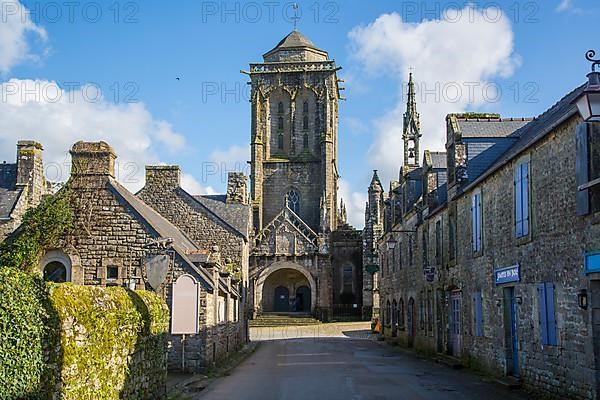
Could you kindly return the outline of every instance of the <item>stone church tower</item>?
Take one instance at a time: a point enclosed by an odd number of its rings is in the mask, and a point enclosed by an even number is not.
[[[330,59],[327,52],[316,47],[306,36],[295,30],[278,43],[274,48],[263,55],[263,63],[250,64],[251,96],[251,198],[256,242],[251,258],[251,275],[254,280],[254,307],[257,312],[311,312],[323,319],[330,317],[336,290],[332,287],[339,281],[340,291],[349,295],[343,298],[358,300],[362,297],[362,277],[360,256],[351,266],[344,264],[347,260],[333,260],[331,234],[344,224],[344,211],[338,211],[338,174],[337,159],[339,83],[335,61]],[[349,251],[344,257],[353,259]]]
[[[404,166],[419,166],[419,153],[420,155],[419,141],[421,136],[419,114],[417,111],[414,84],[412,72],[409,75],[407,103],[406,111],[404,114],[403,137],[404,145]]]

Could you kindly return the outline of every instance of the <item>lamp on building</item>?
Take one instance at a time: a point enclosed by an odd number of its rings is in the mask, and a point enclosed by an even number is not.
[[[597,67],[600,67],[600,59],[593,59],[596,53],[593,49],[586,52],[586,59],[592,63],[592,72],[587,75],[588,79],[588,83],[587,86],[583,92],[575,101],[579,112],[584,121],[600,121],[600,71],[596,71]]]
[[[585,289],[583,289],[579,291],[577,295],[578,300],[578,304],[580,308],[586,310],[588,307],[588,301],[587,290]]]
[[[391,251],[392,250],[396,247],[397,241],[392,234],[391,234],[386,242],[387,249]]]

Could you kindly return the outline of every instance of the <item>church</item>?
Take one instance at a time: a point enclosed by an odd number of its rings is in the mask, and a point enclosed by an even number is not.
[[[283,313],[292,312],[310,313],[322,320],[352,316],[370,319],[370,304],[363,300],[362,234],[347,223],[345,206],[338,196],[338,123],[341,79],[336,74],[340,69],[326,51],[320,49],[299,31],[294,30],[263,56],[263,62],[250,64],[250,71],[242,71],[250,77],[251,91],[251,157],[250,198],[255,236],[249,263],[251,301],[254,315],[271,312]]]

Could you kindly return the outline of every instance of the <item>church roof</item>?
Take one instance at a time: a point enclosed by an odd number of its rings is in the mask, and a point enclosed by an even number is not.
[[[319,50],[321,50],[313,44],[311,40],[307,38],[304,34],[296,30],[294,30],[286,36],[277,44],[273,50],[277,49],[286,48],[292,48],[307,47]]]
[[[383,187],[377,173],[377,170],[374,170],[372,179],[370,184],[370,188],[374,188],[377,187],[381,190],[383,190]]]

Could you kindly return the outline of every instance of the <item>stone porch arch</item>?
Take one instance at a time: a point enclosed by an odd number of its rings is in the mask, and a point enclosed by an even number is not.
[[[294,270],[300,273],[307,279],[311,293],[311,313],[313,313],[316,305],[317,305],[317,287],[316,282],[310,272],[300,265],[289,261],[281,261],[279,262],[275,262],[260,272],[256,280],[255,289],[255,308],[262,308],[262,301],[264,284],[269,276],[275,272],[286,269]]]

